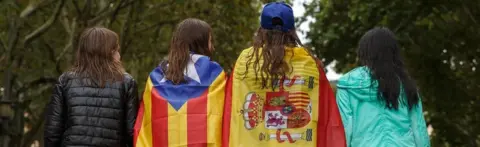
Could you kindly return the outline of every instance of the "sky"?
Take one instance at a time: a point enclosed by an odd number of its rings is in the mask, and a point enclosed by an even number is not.
[[[313,0],[293,0],[293,4],[292,8],[294,12],[295,17],[299,17],[303,16],[305,12],[305,8],[303,7],[303,3],[307,2],[308,3],[312,1]],[[326,76],[330,81],[334,80],[338,80],[341,76],[342,75],[337,73],[332,69],[335,65],[335,62],[330,63],[332,64],[327,65],[327,67],[328,71]],[[298,29],[305,32],[308,32],[310,29],[308,25],[309,22],[315,21],[314,18],[310,18],[312,17],[308,18],[307,22],[300,24],[300,26]],[[301,41],[304,43],[309,42],[306,38],[306,34],[302,33],[299,31],[298,33]]]

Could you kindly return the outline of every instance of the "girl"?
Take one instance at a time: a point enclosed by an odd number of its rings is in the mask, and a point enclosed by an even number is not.
[[[366,33],[360,40],[358,50],[358,57],[360,62],[363,66],[354,69],[345,75],[338,81],[337,88],[337,100],[345,128],[348,146],[357,147],[395,147],[421,147],[430,146],[427,132],[426,125],[422,111],[422,106],[418,92],[413,80],[410,77],[404,66],[403,60],[400,54],[400,49],[393,33],[388,28],[374,28]]]
[[[322,66],[318,60],[311,55],[307,49],[303,47],[295,31],[293,11],[290,6],[282,2],[273,2],[266,5],[263,9],[261,19],[261,26],[258,30],[252,47],[243,51],[238,59],[228,85],[225,107],[223,141],[225,147],[256,146],[269,146],[273,147],[292,146],[329,147],[340,147],[345,146],[344,131],[332,90],[326,77]]]
[[[135,127],[135,138],[137,147],[148,147],[159,146],[163,147],[196,146],[200,146],[204,147],[209,146],[217,147],[221,146],[221,123],[223,108],[225,81],[226,83],[225,74],[220,65],[210,60],[211,55],[214,50],[212,43],[212,30],[208,23],[201,20],[189,18],[179,23],[174,32],[171,42],[167,61],[164,61],[150,73],[145,89],[143,100]]]
[[[133,145],[133,129],[138,107],[138,99],[136,83],[132,77],[124,71],[120,60],[118,38],[117,34],[112,31],[105,28],[91,28],[85,30],[81,35],[79,39],[75,63],[71,70],[61,75],[58,82],[55,86],[51,100],[47,107],[46,114],[45,135],[45,147],[73,146],[107,146],[116,147]]]

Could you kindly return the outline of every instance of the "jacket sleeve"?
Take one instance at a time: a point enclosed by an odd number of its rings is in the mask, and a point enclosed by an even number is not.
[[[420,101],[419,103],[410,110],[410,114],[413,134],[414,134],[415,142],[417,147],[430,147],[430,142],[427,130],[427,128],[423,113],[422,102]]]
[[[319,70],[320,75],[319,78],[319,93],[318,108],[319,114],[318,118],[317,139],[317,147],[345,147],[346,143],[345,134],[341,118],[335,98],[335,95],[333,91],[330,86],[330,84],[326,77],[322,67],[320,67]]]
[[[346,140],[347,146],[351,146],[350,143],[352,137],[353,121],[352,110],[349,97],[348,96],[347,91],[344,89],[338,88],[337,90],[336,97],[336,101],[338,105],[339,110],[341,115],[343,124],[345,131]]]
[[[126,104],[126,126],[127,134],[126,139],[127,146],[133,147],[133,143],[134,127],[139,107],[138,91],[137,87],[137,83],[133,80],[131,80],[128,85],[129,85],[127,91],[126,95],[127,99]]]
[[[62,81],[60,77],[57,83],[54,87],[52,96],[50,101],[46,108],[45,114],[45,118],[44,141],[44,146],[47,147],[60,147],[61,145],[61,141],[64,130],[64,121],[65,113],[64,106],[63,87],[61,83]]]

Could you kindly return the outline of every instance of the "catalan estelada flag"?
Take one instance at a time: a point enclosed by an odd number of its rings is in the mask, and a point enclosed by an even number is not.
[[[274,81],[275,85],[275,89],[270,88],[262,89],[259,81],[255,79],[255,71],[253,65],[247,65],[248,59],[254,53],[252,48],[244,50],[238,59],[231,77],[227,83],[223,128],[223,147],[290,147],[294,146],[303,147],[346,147],[346,142],[341,117],[335,100],[335,96],[326,77],[322,66],[303,48],[298,47],[296,48],[287,48],[285,52],[285,60],[290,66],[292,71],[278,81]],[[263,61],[264,60],[260,60],[260,65]]]
[[[187,82],[179,85],[175,85],[164,77],[164,73],[160,67],[155,68],[150,74],[147,81],[142,101],[137,118],[135,129],[134,139],[136,147],[221,147],[221,131],[226,79],[225,74],[220,65],[212,61],[206,56],[195,54],[191,54],[191,60],[184,72]]]

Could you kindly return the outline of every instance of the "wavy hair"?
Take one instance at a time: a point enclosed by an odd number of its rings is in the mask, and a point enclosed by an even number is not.
[[[268,88],[269,85],[273,90],[275,86],[275,82],[279,80],[291,71],[289,64],[283,59],[286,53],[285,49],[298,46],[303,46],[294,28],[287,32],[283,32],[279,29],[275,29],[269,30],[270,29],[259,28],[256,33],[253,43],[253,53],[249,55],[246,64],[246,68],[245,73],[243,73],[244,79],[247,75],[249,67],[252,63],[256,81],[261,80],[261,88]],[[282,26],[281,21],[273,19],[273,24],[278,27]]]

